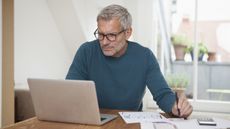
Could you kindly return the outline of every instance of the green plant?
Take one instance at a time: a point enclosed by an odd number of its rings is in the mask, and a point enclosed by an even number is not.
[[[188,85],[189,79],[187,75],[182,73],[171,73],[173,74],[169,74],[166,76],[166,80],[169,86],[173,89],[185,89]]]
[[[204,43],[200,42],[199,44],[198,42],[198,56],[201,56],[203,54],[207,54],[208,52],[208,50]],[[194,46],[190,45],[192,46],[187,47],[186,52],[189,53],[193,52]]]
[[[191,41],[187,36],[178,34],[174,34],[171,38],[172,44],[175,45],[189,46],[191,43]]]

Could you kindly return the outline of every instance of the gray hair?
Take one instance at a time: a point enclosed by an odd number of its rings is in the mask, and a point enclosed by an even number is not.
[[[104,20],[108,21],[113,19],[114,18],[118,18],[118,19],[120,22],[123,29],[129,29],[127,28],[131,27],[132,23],[132,18],[130,14],[127,9],[119,5],[113,5],[115,4],[111,5],[110,5],[106,7],[101,10],[97,17],[97,23],[100,20]]]

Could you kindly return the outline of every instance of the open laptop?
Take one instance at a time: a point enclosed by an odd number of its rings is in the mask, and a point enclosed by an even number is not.
[[[99,109],[96,92],[95,85],[94,81],[72,80],[64,80],[46,79],[42,79],[30,78],[26,81],[28,81],[30,91],[35,110],[36,115],[39,120],[44,120],[62,122],[78,123],[85,124],[101,125],[117,117],[117,115],[107,114],[100,114]]]

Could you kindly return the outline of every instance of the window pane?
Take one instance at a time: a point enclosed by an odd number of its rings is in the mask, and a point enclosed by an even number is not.
[[[229,0],[214,0],[210,1],[206,0],[198,0],[198,19],[197,23],[198,37],[207,46],[208,50],[207,63],[199,64],[199,68],[198,95],[198,99],[212,100],[223,101],[230,101],[230,78],[229,80],[230,72],[230,35],[229,37],[230,29],[230,13],[229,15],[230,10],[229,6],[230,2]]]
[[[197,99],[201,100],[230,101],[230,79],[228,79],[230,76],[230,17],[230,8],[227,6],[230,5],[230,0],[198,0],[197,23],[195,24],[195,0],[178,0],[171,6],[175,6],[176,9],[172,15],[172,34],[180,37],[177,40],[185,42],[187,43],[182,43],[188,46],[184,49],[185,53],[185,57],[180,61],[174,61],[172,67],[173,65],[173,73],[188,73],[189,82],[186,91],[187,96],[192,98],[193,94],[193,77],[194,71],[192,62],[194,57],[193,53],[194,43],[194,29],[195,25],[197,26],[197,38],[196,40],[198,44],[198,72]],[[175,60],[179,60],[174,53],[175,51],[172,46],[172,58]]]

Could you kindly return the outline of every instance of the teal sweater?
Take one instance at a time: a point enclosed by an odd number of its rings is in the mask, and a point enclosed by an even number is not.
[[[67,74],[66,79],[87,80],[92,80],[96,83],[96,88],[99,105],[100,108],[120,109],[125,110],[142,110],[142,100],[147,86],[152,94],[154,99],[162,110],[166,112],[171,112],[172,107],[175,101],[175,95],[168,86],[160,70],[159,65],[155,57],[150,49],[143,47],[137,43],[128,41],[128,46],[127,50],[125,54],[118,58],[114,57],[110,57],[103,55],[98,40],[93,40],[95,41],[87,42],[81,45],[76,54]]]

